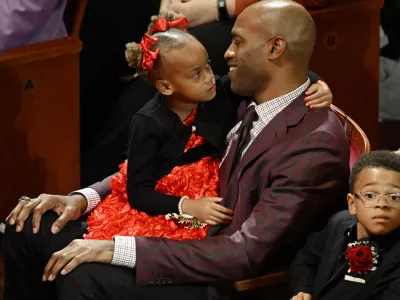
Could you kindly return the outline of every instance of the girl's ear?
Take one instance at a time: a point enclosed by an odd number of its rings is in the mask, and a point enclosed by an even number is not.
[[[169,96],[173,94],[174,93],[174,89],[172,85],[166,80],[157,80],[157,83],[156,81],[155,85],[158,91],[162,94],[166,96]]]

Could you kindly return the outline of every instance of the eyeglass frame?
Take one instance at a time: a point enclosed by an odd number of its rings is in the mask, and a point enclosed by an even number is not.
[[[396,201],[400,207],[400,193],[393,193],[385,194],[381,194],[374,192],[366,191],[365,192],[351,193],[357,198],[358,198],[365,206],[367,201],[360,195],[362,194],[369,193],[373,194],[377,196],[376,203],[375,201],[374,205],[377,205],[382,197],[385,201],[385,203],[389,206],[395,206],[396,204],[395,205]],[[390,200],[386,197],[388,196],[392,196],[395,195],[399,197],[399,199],[398,201],[394,200]]]

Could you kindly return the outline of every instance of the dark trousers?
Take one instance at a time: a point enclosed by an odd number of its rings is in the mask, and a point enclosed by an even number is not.
[[[53,253],[65,247],[74,239],[81,239],[86,229],[85,222],[81,220],[69,222],[65,228],[55,235],[50,232],[51,226],[58,216],[54,212],[44,214],[39,233],[35,235],[32,232],[32,217],[28,218],[21,233],[17,233],[14,227],[7,224],[3,240],[4,278],[4,300],[29,300],[33,299],[50,300],[58,299],[63,300],[99,300],[174,299],[178,298],[196,300],[207,300],[207,286],[136,286],[136,274],[134,270],[105,264],[93,263],[87,263],[79,266],[69,274],[64,276],[59,275],[54,282],[42,282],[41,280],[45,266]]]

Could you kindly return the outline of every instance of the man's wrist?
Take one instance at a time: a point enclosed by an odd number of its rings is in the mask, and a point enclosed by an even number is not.
[[[136,242],[135,237],[123,236],[114,236],[114,247],[112,260],[111,264],[118,266],[133,268],[136,266]]]
[[[86,197],[82,194],[73,194],[69,196],[74,200],[74,201],[78,203],[80,211],[81,214],[85,212],[87,208],[88,203]]]
[[[78,190],[73,192],[69,194],[69,196],[76,195],[82,195],[85,199],[86,203],[86,207],[84,211],[80,213],[86,214],[91,212],[101,201],[100,195],[93,189],[91,188],[83,188],[85,189]]]

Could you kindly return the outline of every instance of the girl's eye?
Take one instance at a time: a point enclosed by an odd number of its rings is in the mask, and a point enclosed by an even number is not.
[[[194,78],[198,78],[200,75],[200,71],[198,72],[196,72],[194,76]]]

